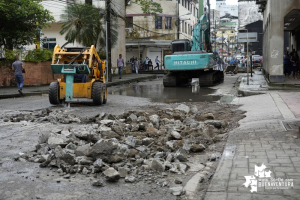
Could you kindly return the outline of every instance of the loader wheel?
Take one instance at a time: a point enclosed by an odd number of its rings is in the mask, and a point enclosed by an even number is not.
[[[103,89],[103,104],[106,104],[107,102],[107,89],[106,84]]]
[[[92,88],[92,95],[93,103],[96,105],[102,105],[103,101],[103,94],[102,89],[103,91],[103,86],[101,82],[94,82]]]
[[[50,103],[56,105],[61,103],[59,92],[59,83],[57,82],[51,82],[49,88],[49,99]]]

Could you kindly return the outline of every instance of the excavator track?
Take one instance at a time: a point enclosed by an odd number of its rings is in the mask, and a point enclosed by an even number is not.
[[[169,74],[165,75],[163,79],[163,83],[164,87],[171,87],[182,86],[190,84],[188,80],[190,80],[193,78],[199,78],[199,83],[201,87],[204,87],[213,86],[217,84],[222,83],[224,80],[224,73],[221,71],[210,70],[208,71],[200,71],[194,72],[196,71],[190,72],[186,71],[170,72]]]
[[[199,76],[199,83],[202,88],[202,86],[206,87],[209,86],[213,86],[224,81],[224,73],[221,71],[217,71],[211,70],[209,71],[203,71]]]
[[[168,74],[163,77],[163,83],[164,87],[176,87],[177,85],[177,80],[176,73],[172,73],[172,72]]]

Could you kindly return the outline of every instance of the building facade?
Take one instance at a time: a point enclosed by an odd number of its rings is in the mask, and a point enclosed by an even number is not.
[[[251,52],[252,55],[263,55],[263,36],[263,21],[261,20],[254,22],[246,25],[245,28],[249,31],[247,32],[257,33],[257,42],[252,42],[248,44],[249,52]],[[245,42],[244,46],[246,47],[247,45]]]
[[[260,9],[263,14],[263,40],[265,41],[263,44],[263,54],[264,62],[263,64],[264,72],[269,81],[275,83],[280,82],[284,82],[285,80],[283,73],[283,66],[284,44],[284,36],[286,31],[289,35],[289,46],[288,50],[290,51],[294,49],[298,52],[298,56],[300,52],[300,0],[261,0],[256,2],[260,7]]]
[[[147,57],[154,63],[155,58],[158,56],[163,65],[163,57],[171,53],[170,46],[172,40],[179,39],[191,39],[193,27],[197,22],[200,17],[201,11],[206,4],[201,0],[153,0],[156,2],[160,3],[164,13],[160,13],[156,16],[143,14],[140,6],[132,2],[126,6],[126,23],[125,27],[126,33],[126,50],[127,54],[126,59],[127,61],[134,57],[144,59]],[[199,8],[199,1],[202,6]]]

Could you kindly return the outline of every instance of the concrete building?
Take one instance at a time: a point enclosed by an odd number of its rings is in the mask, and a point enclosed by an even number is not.
[[[93,5],[100,8],[105,8],[105,1],[93,0],[65,0],[61,1],[55,0],[44,0],[40,3],[42,5],[51,12],[55,19],[55,21],[50,24],[50,27],[42,29],[42,33],[41,38],[44,42],[41,45],[47,48],[53,48],[57,44],[61,46],[66,43],[65,36],[60,34],[62,24],[60,16],[63,14],[68,4],[79,3],[84,3]],[[117,66],[116,60],[121,53],[125,59],[126,58],[125,41],[125,28],[120,28],[118,31],[118,38],[117,43],[111,50],[112,68],[116,68]],[[111,0],[111,7],[115,10],[117,10],[119,15],[125,16],[125,0]],[[118,27],[125,27],[125,21],[117,17],[116,25],[117,23]],[[76,42],[75,43],[66,45],[70,47],[72,46],[75,47],[82,47],[82,45]],[[36,45],[31,45],[26,48],[27,50],[34,49]]]
[[[127,61],[132,57],[142,58],[144,60],[146,56],[150,58],[154,65],[154,61],[157,55],[158,56],[163,65],[163,57],[171,53],[170,46],[172,40],[179,39],[191,39],[193,26],[194,26],[199,18],[199,0],[153,0],[156,2],[160,3],[164,13],[159,13],[156,19],[154,15],[149,15],[143,14],[141,8],[138,4],[131,2],[126,8],[126,23],[125,27],[126,33],[126,59]],[[203,5],[202,9],[206,5],[206,1],[200,0]]]
[[[261,0],[256,2],[260,7],[260,9],[263,14],[263,40],[265,41],[263,44],[263,52],[264,62],[263,66],[266,77],[273,83],[280,82],[284,82],[285,80],[283,73],[283,66],[284,44],[284,32],[289,32],[289,50],[295,49],[298,53],[299,56],[300,52],[300,0]]]
[[[253,42],[248,44],[249,52],[253,54],[251,55],[263,55],[262,49],[263,45],[263,21],[261,20],[254,22],[246,25],[245,28],[249,31],[247,32],[257,33],[257,42]],[[246,48],[247,44],[247,43],[245,43],[244,45]]]

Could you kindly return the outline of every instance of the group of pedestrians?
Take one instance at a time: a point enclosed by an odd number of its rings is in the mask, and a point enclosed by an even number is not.
[[[284,58],[284,74],[286,78],[290,78],[289,77],[292,73],[292,78],[297,80],[298,72],[300,69],[300,65],[299,56],[298,54],[294,49],[290,54],[287,50],[285,53]]]
[[[154,69],[158,68],[159,71],[159,64],[160,62],[158,56],[157,56],[155,60],[156,65],[157,66],[153,68],[153,64],[151,59],[148,58],[150,57],[146,57],[145,60],[139,59],[141,60],[136,59],[138,58],[133,56],[130,60],[130,62],[132,65],[132,71],[136,71],[137,74],[139,68],[145,70],[149,70],[152,66],[152,69]]]

